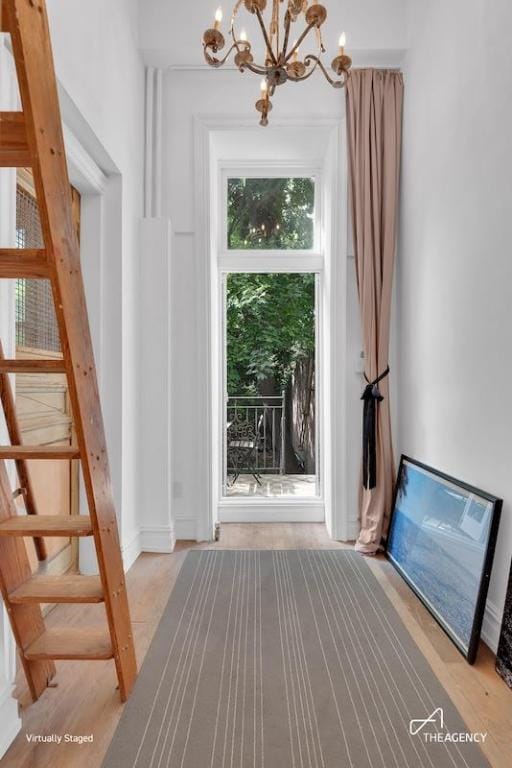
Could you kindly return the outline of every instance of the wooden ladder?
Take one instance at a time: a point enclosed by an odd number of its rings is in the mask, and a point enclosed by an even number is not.
[[[0,2],[0,31],[10,32],[23,112],[0,112],[0,167],[32,167],[45,248],[40,250],[0,249],[0,278],[50,279],[51,283],[64,360],[6,360],[0,350],[0,392],[12,445],[0,447],[0,586],[32,697],[36,701],[55,674],[54,660],[114,659],[122,701],[128,698],[137,674],[133,637],[109,469],[104,430],[80,264],[79,245],[73,225],[70,190],[45,0],[4,0]],[[8,374],[17,372],[66,373],[78,447],[42,447],[21,445]],[[90,515],[43,516],[38,514],[25,460],[80,460]],[[45,558],[44,537],[93,536],[99,568],[99,577],[32,575],[23,536],[34,538],[39,559]],[[41,610],[41,603],[101,603],[105,605],[108,629],[69,627],[46,629]],[[4,460],[15,460],[28,514],[18,516]]]

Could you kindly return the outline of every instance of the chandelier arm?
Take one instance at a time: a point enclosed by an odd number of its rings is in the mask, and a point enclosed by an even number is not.
[[[233,28],[231,26],[230,33],[233,40],[233,45],[236,49],[238,54],[239,52],[240,54],[240,42],[235,35]]]
[[[237,51],[240,52],[238,45],[240,41],[239,41],[234,28],[235,20],[243,0],[238,0],[233,10],[230,23],[230,33],[233,39],[237,45]]]
[[[307,55],[304,61],[307,67],[311,62],[315,62],[313,68],[304,76],[297,78],[289,78],[296,81],[302,81],[309,78],[318,67],[321,70],[329,84],[336,88],[342,88],[346,83],[346,72],[343,74],[342,79],[338,81],[331,78],[320,58],[313,55]]]
[[[237,1],[233,9],[230,24],[231,29],[233,29],[235,19],[242,4],[243,0],[237,0]]]
[[[301,82],[306,80],[310,78],[316,70],[321,60],[317,57],[312,55],[308,55],[304,61],[305,66],[309,67],[312,61],[315,61],[314,66],[301,76],[296,76],[288,73],[288,79],[293,82]]]
[[[303,41],[311,30],[315,27],[314,23],[308,25],[299,38],[291,50],[286,57],[284,63],[288,63],[288,62],[295,52],[300,46]]]
[[[272,49],[265,26],[261,12],[257,6],[255,11],[262,31],[264,37],[267,50],[274,65],[277,65],[277,61],[273,52]]]
[[[335,88],[342,88],[345,86],[347,77],[346,72],[344,72],[340,80],[335,80],[330,76],[325,67],[320,60],[318,63],[320,69],[324,75],[329,84]]]
[[[322,29],[321,27],[317,27],[317,36],[319,47],[321,53],[325,53],[325,48],[323,42],[323,38]]]
[[[246,62],[238,68],[243,72],[245,69],[249,69],[252,72],[259,75],[266,75],[268,70],[269,69],[261,65],[255,64],[251,62],[251,63]]]
[[[204,55],[206,60],[209,65],[218,68],[222,66],[227,60],[233,50],[237,48],[236,44],[233,44],[229,49],[224,57],[220,60],[211,55],[208,51],[208,46],[204,45]]]
[[[280,57],[279,56],[280,48],[280,6],[281,0],[276,0],[277,6],[277,21],[276,44],[276,58]]]
[[[285,35],[283,48],[282,55],[284,62],[286,59],[287,50],[289,41],[289,37],[291,25],[291,15],[288,9],[285,15]]]
[[[273,5],[272,12],[272,19],[270,27],[270,36],[271,46],[274,42],[275,37],[275,55],[276,63],[279,56],[279,0],[272,0]]]

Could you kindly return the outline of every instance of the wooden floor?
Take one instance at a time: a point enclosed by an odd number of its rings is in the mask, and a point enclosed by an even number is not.
[[[48,689],[39,701],[22,711],[23,729],[0,764],[0,768],[99,768],[122,711],[115,685],[114,665],[110,662],[62,662],[58,664],[57,687]],[[451,696],[466,722],[469,730],[487,731],[489,735],[483,748],[493,768],[510,768],[512,749],[512,693],[495,673],[493,655],[483,645],[475,667],[469,667],[454,646],[388,563],[381,558],[369,558],[368,562],[438,677]],[[186,553],[190,547],[247,548],[336,548],[345,546],[329,541],[323,524],[272,524],[250,525],[226,524],[222,526],[220,543],[213,545],[180,544],[173,555],[142,555],[131,569],[128,578],[129,591],[139,665],[142,662]],[[102,619],[103,606],[59,606],[52,611],[48,620],[50,626],[68,622],[88,624]],[[31,744],[26,739],[28,734],[86,736],[93,734],[93,744]],[[20,678],[19,697],[23,704],[28,703],[25,682]]]

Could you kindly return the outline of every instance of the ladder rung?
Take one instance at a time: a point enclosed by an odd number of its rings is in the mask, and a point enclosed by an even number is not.
[[[43,249],[22,249],[12,248],[8,249],[2,248],[0,251],[0,278],[11,279],[19,278],[34,279],[41,279],[49,277],[49,271],[46,251]]]
[[[75,574],[66,574],[68,575],[54,576],[36,575],[17,589],[9,594],[9,601],[16,604],[37,603],[99,603],[104,601],[103,591],[100,578],[96,576],[83,576]]]
[[[19,168],[31,166],[32,162],[28,145],[26,132],[25,117],[22,112],[0,112],[0,167]]]
[[[66,537],[75,536],[91,536],[93,531],[90,517],[86,515],[15,515],[0,523],[0,536],[50,537],[55,536],[62,536]]]
[[[59,447],[22,445],[23,446],[0,446],[0,460],[72,460],[81,458],[79,448],[63,446]]]
[[[48,629],[24,650],[24,658],[31,660],[105,660],[113,657],[111,641],[109,633],[105,630],[66,627]]]
[[[55,374],[66,373],[66,368],[64,360],[56,359],[48,359],[39,358],[35,359],[0,359],[0,373],[50,373]]]

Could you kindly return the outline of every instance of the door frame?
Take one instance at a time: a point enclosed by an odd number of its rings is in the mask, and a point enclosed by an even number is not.
[[[323,338],[323,323],[325,319],[322,310],[322,295],[323,271],[318,268],[308,270],[298,261],[294,270],[290,258],[286,256],[286,269],[277,255],[273,269],[258,269],[258,259],[254,258],[249,269],[246,263],[235,269],[226,269],[218,262],[219,279],[218,310],[219,328],[212,341],[219,344],[213,355],[220,360],[220,376],[216,394],[220,416],[213,438],[217,440],[216,458],[220,463],[215,473],[219,484],[216,490],[217,521],[221,523],[298,522],[325,522],[325,505],[323,489],[323,455],[321,440],[324,432],[324,423],[329,417],[322,398],[322,385],[324,377]],[[226,376],[227,372],[226,321],[226,276],[233,273],[244,274],[248,273],[315,274],[315,455],[317,496],[312,498],[304,497],[228,497],[225,493],[225,470],[227,457],[226,442]]]
[[[324,464],[324,499],[325,521],[329,535],[336,540],[349,540],[351,533],[351,517],[347,505],[347,464],[348,436],[346,428],[347,388],[347,184],[345,120],[343,116],[327,117],[307,116],[303,117],[276,118],[267,131],[300,128],[323,131],[322,138],[325,149],[322,161],[325,241],[322,313],[324,328],[323,353],[325,361],[325,373],[321,396],[330,415],[325,424],[323,444]],[[196,215],[196,280],[199,298],[197,361],[201,373],[197,405],[199,421],[204,426],[197,452],[197,475],[200,480],[196,539],[212,541],[218,514],[219,462],[217,441],[219,418],[219,361],[217,357],[219,320],[219,275],[217,267],[218,219],[216,212],[220,165],[215,152],[215,134],[231,131],[255,130],[253,116],[226,115],[222,117],[197,115],[194,124]],[[309,268],[295,271],[313,271]]]

